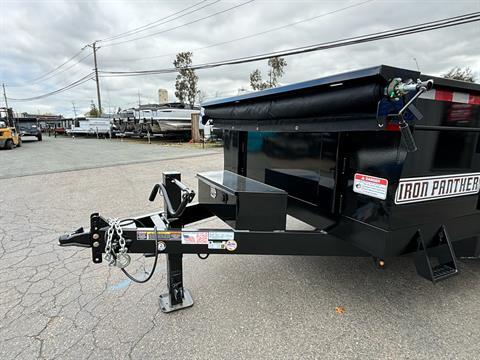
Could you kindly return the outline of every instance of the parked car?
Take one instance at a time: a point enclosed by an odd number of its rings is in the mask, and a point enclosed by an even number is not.
[[[36,137],[38,141],[42,141],[42,133],[37,120],[31,120],[27,121],[19,121],[18,124],[20,135],[23,137]]]

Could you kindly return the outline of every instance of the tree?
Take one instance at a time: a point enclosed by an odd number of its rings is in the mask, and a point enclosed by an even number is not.
[[[202,90],[198,90],[197,94],[198,98],[198,102],[201,103],[207,98],[207,94],[206,92]]]
[[[251,86],[253,90],[261,90],[265,89],[269,87],[267,83],[262,81],[262,77],[261,72],[259,69],[255,69],[250,75],[250,86]]]
[[[287,63],[285,59],[280,57],[273,57],[268,60],[269,71],[268,72],[268,81],[263,82],[261,71],[258,69],[254,70],[250,75],[250,83],[251,87],[255,90],[261,90],[278,86],[279,80],[284,74]]]
[[[100,113],[94,102],[92,100],[91,105],[91,107],[89,111],[85,113],[85,116],[94,117],[99,117],[100,115]]]
[[[453,67],[453,68],[443,75],[443,77],[451,79],[464,81],[471,82],[475,82],[475,77],[470,67],[467,67],[463,69],[459,67]]]
[[[190,68],[192,64],[192,52],[182,52],[177,54],[173,64],[177,70],[178,74],[176,78],[175,89],[175,95],[184,106],[187,102],[190,107],[194,106],[196,96],[198,92],[197,89],[198,77],[193,69]]]
[[[285,59],[280,57],[273,57],[268,60],[268,64],[270,68],[268,73],[269,77],[269,82],[272,88],[278,86],[278,81],[284,74],[284,69],[287,65],[287,63]]]

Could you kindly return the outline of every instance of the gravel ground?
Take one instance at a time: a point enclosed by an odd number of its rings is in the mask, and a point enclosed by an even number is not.
[[[62,148],[52,152],[55,142],[32,143],[11,152],[0,151],[0,160],[8,159],[2,169],[4,178],[0,182],[0,359],[87,359],[354,359],[477,359],[480,348],[480,262],[461,262],[461,275],[434,285],[418,277],[410,258],[391,259],[385,271],[375,270],[370,259],[274,256],[210,256],[206,262],[187,254],[184,261],[185,286],[191,291],[195,304],[192,308],[166,315],[159,311],[158,296],[166,290],[164,256],[159,259],[158,273],[146,285],[132,284],[117,269],[91,263],[89,249],[57,247],[57,236],[87,223],[91,212],[120,217],[155,211],[160,203],[152,204],[147,199],[153,183],[160,181],[162,171],[181,170],[184,182],[196,189],[196,172],[221,169],[223,160],[220,152],[158,145],[158,161],[150,162],[144,157],[136,158],[143,144],[133,144],[135,151],[126,143],[106,144],[104,140],[84,139],[74,143],[69,139],[62,139]],[[110,145],[127,155],[119,160],[106,162],[113,166],[79,170],[90,163],[91,154],[113,153]],[[24,162],[31,158],[48,160],[41,167],[43,173],[28,176]],[[72,165],[65,153],[77,154],[78,160]],[[132,266],[139,272],[144,259],[138,259]],[[345,313],[336,313],[335,308],[341,306]],[[161,158],[169,151],[169,158]],[[149,268],[152,258],[144,267]]]

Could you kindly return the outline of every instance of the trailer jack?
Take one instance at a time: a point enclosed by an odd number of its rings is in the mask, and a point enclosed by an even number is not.
[[[168,293],[160,295],[160,307],[163,312],[167,313],[189,307],[193,306],[193,300],[188,290],[183,287],[183,273],[182,254],[167,254],[167,281]]]

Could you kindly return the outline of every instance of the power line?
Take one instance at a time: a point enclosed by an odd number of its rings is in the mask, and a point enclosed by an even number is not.
[[[73,60],[81,54],[84,49],[82,47],[82,49],[70,58],[55,68],[48,72],[34,79],[30,80],[30,82],[36,82],[51,74],[58,70]]]
[[[142,36],[131,39],[126,40],[117,42],[114,42],[110,44],[103,45],[103,47],[109,47],[126,43],[143,39],[161,34],[172,31],[179,28],[191,25],[193,24],[221,14],[231,11],[235,9],[246,5],[256,0],[249,0],[242,3],[228,8],[206,16],[201,18],[199,18],[177,26],[160,31],[152,33]]]
[[[224,45],[235,42],[255,37],[276,31],[314,20],[336,13],[344,11],[353,8],[361,6],[377,0],[368,0],[361,2],[357,3],[334,10],[317,15],[316,16],[300,20],[277,27],[268,29],[260,32],[247,35],[237,38],[217,43],[212,44],[205,46],[188,50],[192,52],[207,49],[218,46]],[[166,54],[155,56],[140,58],[133,58],[121,60],[111,60],[108,62],[126,62],[146,60],[167,57],[176,55],[176,53],[169,53],[171,54]]]
[[[23,87],[27,87],[35,85],[41,83],[39,82],[44,82],[61,74],[69,70],[83,62],[86,59],[91,56],[92,56],[93,52],[90,53],[83,57],[73,64],[65,68],[58,72],[52,74],[45,78],[40,81],[35,82],[28,84],[20,86],[10,86],[16,88]]]
[[[95,72],[92,72],[75,81],[59,89],[57,89],[48,93],[28,98],[8,98],[8,100],[15,101],[30,101],[42,99],[71,89],[80,85],[88,81],[89,80],[93,80],[92,76]]]
[[[93,52],[90,53],[83,57],[73,64],[66,68],[65,68],[59,72],[52,74],[46,78],[42,79],[42,83],[43,82],[59,75],[65,72],[78,65],[91,56],[92,56]],[[36,84],[35,82],[34,84]]]
[[[193,5],[183,9],[166,17],[163,18],[142,26],[111,37],[99,41],[106,41],[129,36],[139,32],[144,31],[149,29],[163,24],[152,25],[163,20],[165,20],[173,16],[195,7],[209,0],[203,0],[198,2]],[[67,60],[53,69],[35,78],[30,80],[30,84],[18,86],[14,85],[10,87],[21,87],[38,84],[41,80],[42,82],[51,78],[59,74],[59,73],[55,74],[56,70],[57,71],[72,61],[80,55],[86,47],[84,47]],[[212,5],[222,0],[218,0],[206,5],[195,10],[182,15],[185,16],[196,11]],[[84,60],[89,56],[93,54],[91,53],[79,60],[76,64],[69,67],[60,72],[62,73],[76,65]],[[171,22],[172,21],[181,17],[180,16],[163,23]]]
[[[182,17],[198,11],[202,9],[210,6],[222,0],[218,0],[191,11],[169,20],[165,21],[173,16],[180,14],[197,6],[209,0],[203,0],[194,4],[170,15],[154,21],[147,24],[113,36],[109,37],[99,40],[99,42],[104,42],[116,40],[120,38],[125,37],[131,36],[137,33],[148,30],[155,27],[162,25],[175,20]]]
[[[206,69],[228,65],[232,65],[252,62],[269,59],[270,57],[287,56],[341,47],[396,37],[423,32],[480,21],[480,11],[462,15],[400,28],[353,37],[301,47],[293,48],[286,50],[259,54],[251,56],[235,58],[226,60],[195,65],[187,67],[194,70]],[[103,76],[107,77],[124,76],[135,76],[170,73],[179,71],[175,68],[162,69],[131,71],[102,71]]]

